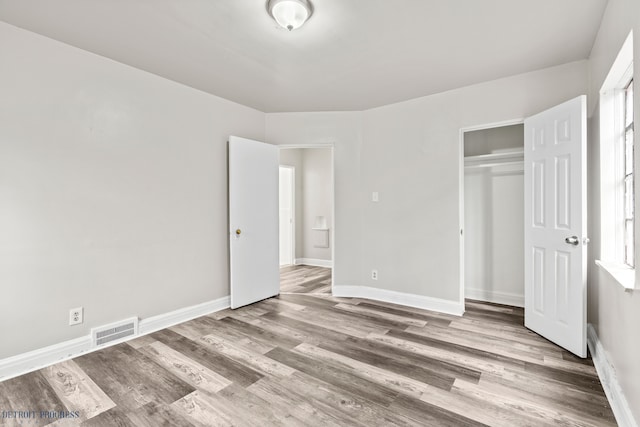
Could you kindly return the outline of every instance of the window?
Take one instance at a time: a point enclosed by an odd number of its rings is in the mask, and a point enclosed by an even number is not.
[[[600,137],[600,258],[596,263],[609,273],[626,289],[640,289],[640,279],[636,285],[635,270],[636,261],[635,238],[635,194],[634,127],[633,34],[630,33],[623,45],[608,74],[600,91],[600,110],[599,115]]]
[[[634,125],[633,102],[633,79],[626,86],[624,90],[624,121],[624,137],[622,138],[624,143],[624,174],[623,178],[624,196],[624,205],[623,209],[624,215],[624,234],[623,243],[624,263],[633,268],[635,255],[634,244],[635,239],[634,236],[635,223],[634,218],[634,194],[635,190],[634,179]]]

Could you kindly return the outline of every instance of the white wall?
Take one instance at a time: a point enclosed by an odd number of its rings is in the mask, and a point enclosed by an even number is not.
[[[461,128],[526,117],[585,92],[586,88],[586,62],[577,62],[558,67],[498,80],[372,110],[365,112],[362,162],[363,188],[381,191],[380,204],[365,203],[363,215],[364,229],[370,231],[363,234],[363,278],[371,286],[392,288],[397,291],[453,301],[460,300],[459,205],[459,132]],[[380,280],[374,284],[368,277],[367,270],[376,266],[380,272]]]
[[[608,361],[612,364],[623,392],[637,424],[640,423],[640,366],[638,359],[640,352],[640,291],[626,291],[608,274],[595,265],[594,260],[600,259],[600,185],[599,120],[598,116],[599,100],[599,91],[620,49],[630,30],[634,30],[634,82],[640,82],[640,3],[636,0],[609,0],[600,29],[590,56],[589,65],[590,82],[589,89],[590,132],[589,143],[589,233],[591,240],[589,248],[588,322],[593,325],[604,348]],[[636,90],[634,103],[635,123],[640,123],[640,93]],[[636,168],[638,168],[638,135],[636,131]],[[636,184],[636,204],[640,199],[640,185]],[[636,242],[640,242],[640,227],[636,227]],[[636,281],[640,280],[636,273]]]
[[[90,333],[89,328],[134,315],[144,318],[228,295],[226,140],[230,134],[257,139],[264,139],[264,114],[257,111],[184,86],[0,22],[0,198],[0,338],[0,359]],[[67,327],[69,309],[78,306],[85,308],[84,325]]]
[[[459,251],[459,130],[464,127],[523,118],[586,92],[587,88],[586,60],[543,70],[493,81],[358,113],[282,113],[266,115],[266,137],[268,142],[283,144],[313,144],[325,142],[335,143],[336,216],[335,220],[336,248],[334,263],[335,286],[365,286],[456,302],[460,302]],[[379,281],[371,280],[369,271],[374,268],[379,269]],[[370,201],[372,191],[379,191],[380,203]]]
[[[331,230],[333,226],[333,213],[331,159],[331,148],[309,148],[302,150],[303,162],[302,177],[302,196],[303,200],[302,217],[304,238],[303,245],[302,258],[316,260],[330,261],[333,243],[329,238],[329,247],[323,248],[315,246],[318,238],[317,233],[325,233],[321,231],[312,230],[316,227],[316,217],[320,216],[324,217],[326,226]]]
[[[515,125],[501,126],[484,129],[465,132],[464,137],[464,156],[471,156],[522,150],[524,146],[524,124],[517,124]]]
[[[465,170],[464,196],[465,222],[464,232],[465,240],[465,297],[509,305],[524,306],[524,171],[522,165],[518,167],[510,166]]]

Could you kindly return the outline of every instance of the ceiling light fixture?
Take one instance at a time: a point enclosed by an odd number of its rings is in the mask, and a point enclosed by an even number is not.
[[[269,13],[272,17],[279,25],[288,30],[291,31],[302,26],[311,15],[313,11],[311,3],[307,0],[268,0],[267,6]]]

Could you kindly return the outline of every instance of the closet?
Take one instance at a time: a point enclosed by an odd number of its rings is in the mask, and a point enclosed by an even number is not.
[[[524,307],[524,164],[523,160],[524,134],[523,124],[464,132],[464,272],[465,298]]]

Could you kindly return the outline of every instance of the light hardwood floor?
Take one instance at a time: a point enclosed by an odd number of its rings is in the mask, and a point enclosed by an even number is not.
[[[331,279],[326,270],[308,267],[281,271],[288,283],[280,296],[237,310],[226,310],[0,383],[0,411],[77,411],[79,418],[51,424],[57,426],[228,426],[308,425],[313,426],[483,426],[599,426],[616,425],[590,359],[579,359],[523,327],[523,311],[518,308],[468,301],[465,316],[457,317],[367,300],[332,298],[325,290]],[[0,425],[46,425],[52,420],[36,419],[27,424],[3,419]]]
[[[281,293],[304,293],[309,294],[314,293],[331,294],[331,269],[304,265],[297,265],[293,266],[280,267],[280,289]]]

